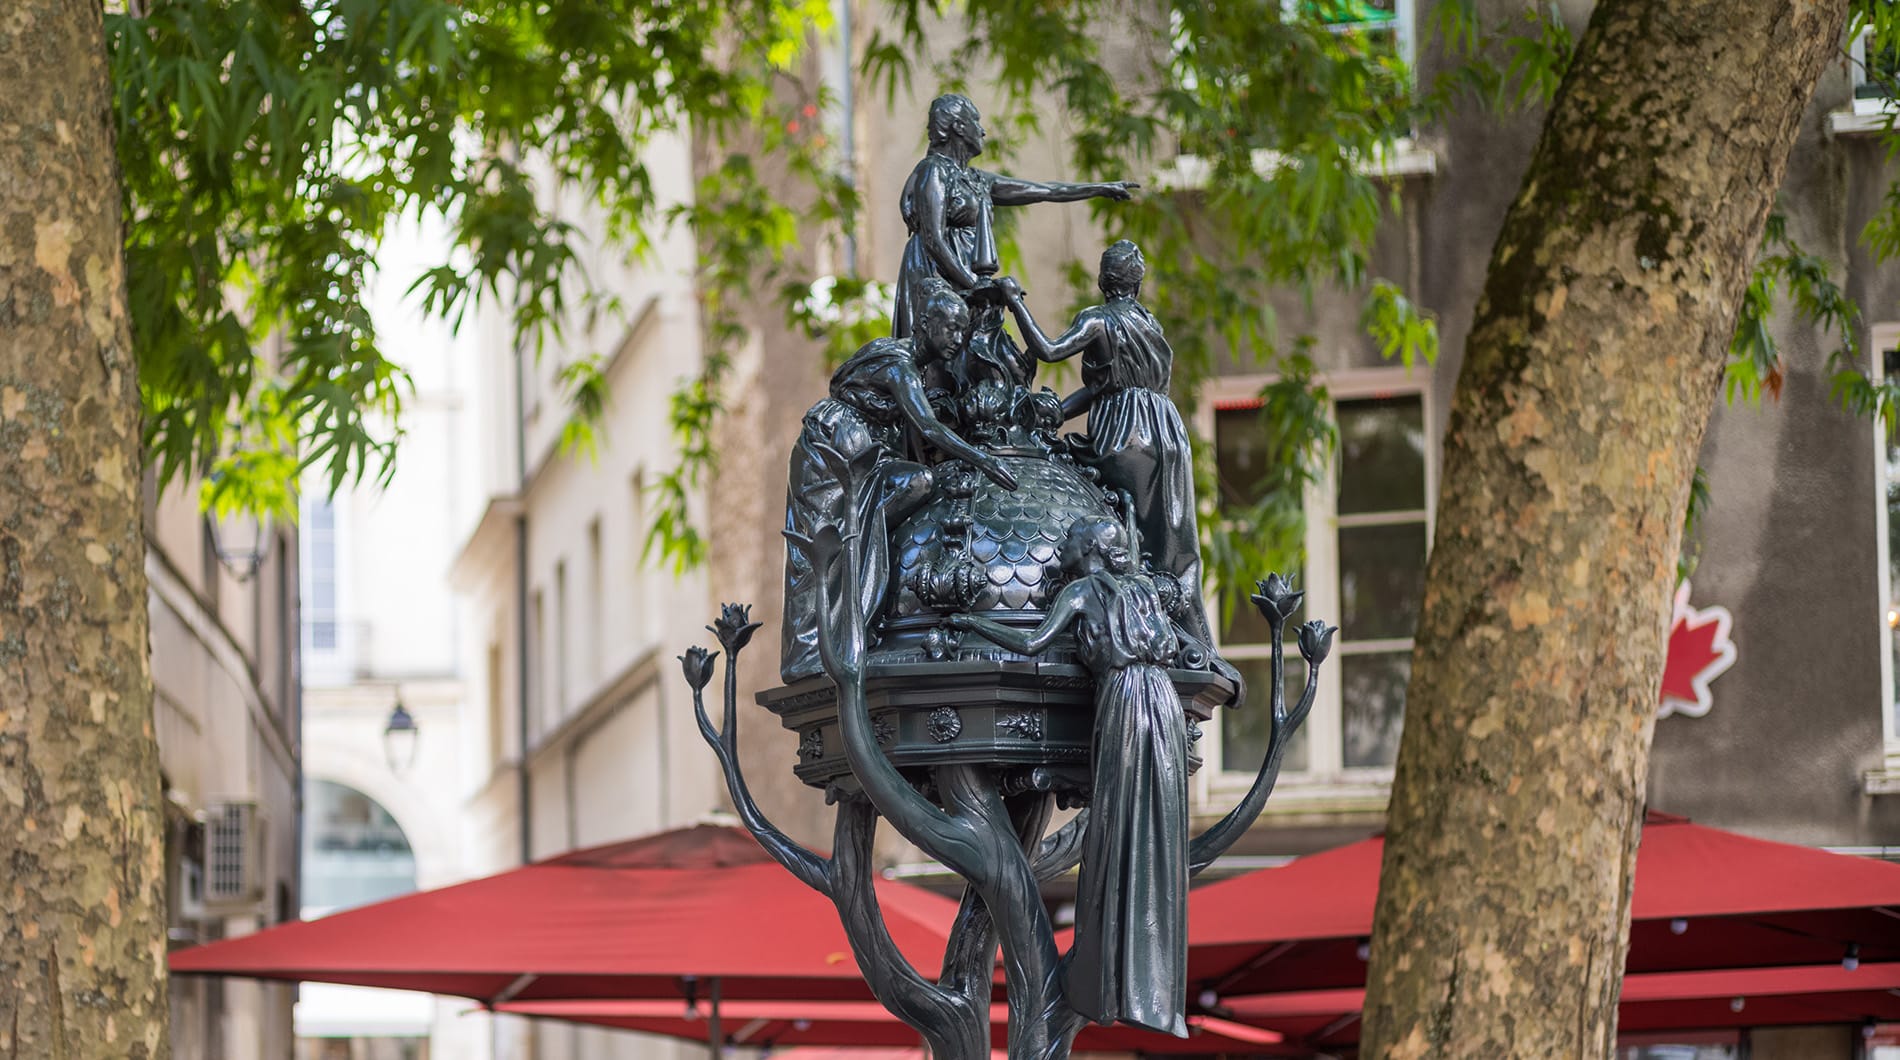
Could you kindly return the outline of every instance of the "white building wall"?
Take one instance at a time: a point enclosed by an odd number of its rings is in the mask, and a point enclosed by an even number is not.
[[[271,531],[255,573],[241,581],[215,559],[196,503],[194,482],[149,500],[145,513],[155,730],[166,791],[170,943],[175,947],[246,934],[295,915],[297,729],[296,725],[294,527]],[[282,984],[177,976],[171,983],[172,1047],[175,1056],[283,1056],[290,1050],[292,988]],[[187,832],[223,803],[252,803],[258,832],[255,892],[243,903],[195,908],[186,892]]]
[[[463,797],[477,773],[468,753],[469,706],[463,674],[461,621],[447,583],[449,565],[479,497],[483,460],[473,444],[470,379],[480,371],[481,336],[424,317],[406,290],[423,269],[439,262],[444,237],[435,225],[408,223],[394,231],[378,253],[379,274],[371,302],[380,341],[390,359],[406,368],[413,388],[404,397],[396,464],[389,481],[352,484],[332,500],[337,528],[338,651],[311,653],[306,685],[305,768],[307,777],[350,787],[379,803],[399,824],[415,855],[417,888],[441,887],[476,874],[460,823]],[[479,1059],[488,1056],[489,1021],[465,1001],[330,986],[304,997],[298,1017],[312,1033],[359,1025],[367,1036],[379,1021],[387,1034],[429,1035],[432,1056]],[[384,732],[398,699],[417,723],[414,760],[389,755]],[[314,497],[327,489],[327,483],[311,482],[305,491]]]

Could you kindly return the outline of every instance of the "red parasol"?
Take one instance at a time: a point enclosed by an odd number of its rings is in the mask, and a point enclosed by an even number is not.
[[[1646,821],[1635,872],[1629,972],[1636,973],[1900,961],[1900,865],[1795,845],[1764,841],[1690,823],[1684,818],[1651,812]],[[1190,896],[1190,979],[1193,991],[1229,995],[1360,987],[1364,984],[1363,940],[1370,936],[1383,841],[1376,837],[1197,889]]]
[[[1900,964],[1858,967],[1850,972],[1837,964],[1817,967],[1750,969],[1713,972],[1633,974],[1625,977],[1617,1024],[1620,1033],[1672,1032],[1686,1033],[1771,1026],[1900,1021]],[[1294,992],[1234,998],[1222,1002],[1234,1019],[1272,1027],[1317,1050],[1347,1047],[1358,1042],[1363,989]]]
[[[801,1047],[897,1048],[918,1045],[920,1035],[874,1002],[729,1002],[721,1006],[722,1033],[728,1044],[778,1048]],[[1086,1026],[1076,1038],[1075,1051],[1105,1051],[1150,1054],[1203,1054],[1308,1055],[1309,1049],[1284,1047],[1278,1032],[1213,1016],[1190,1016],[1188,1039],[1122,1026]],[[512,1003],[499,1007],[505,1012],[650,1033],[707,1043],[711,1033],[705,1005],[689,1009],[677,1003],[642,1001],[543,1001]],[[1006,1042],[1007,1006],[995,1003],[991,1014],[993,1039],[999,1050]]]
[[[869,998],[832,903],[790,875],[742,830],[703,825],[569,853],[488,877],[175,952],[169,959],[173,973],[229,975],[415,990],[467,997],[489,1004],[540,998],[685,998],[717,991],[725,998],[818,998],[857,1000]],[[939,964],[958,903],[911,885],[878,880],[877,895],[896,945],[921,968]]]

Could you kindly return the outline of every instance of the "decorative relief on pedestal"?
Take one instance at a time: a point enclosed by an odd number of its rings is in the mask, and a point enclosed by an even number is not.
[[[996,727],[999,733],[1005,733],[1019,738],[1038,741],[1043,740],[1043,717],[1038,711],[1019,710],[1005,713],[998,717]]]
[[[940,707],[930,713],[927,724],[928,735],[937,743],[947,743],[956,739],[962,731],[962,723],[959,713],[951,707]]]
[[[815,760],[823,757],[824,748],[822,731],[815,727],[804,730],[801,734],[798,752],[801,759],[810,760]]]
[[[888,746],[895,740],[897,733],[897,727],[894,719],[888,714],[880,714],[873,718],[874,739],[881,746]]]
[[[957,631],[944,627],[937,627],[930,630],[925,639],[924,646],[925,653],[932,661],[942,661],[955,657],[960,646],[961,637]]]

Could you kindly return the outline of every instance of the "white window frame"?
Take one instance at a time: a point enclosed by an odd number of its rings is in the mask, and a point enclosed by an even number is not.
[[[1893,626],[1888,614],[1894,603],[1889,542],[1890,520],[1887,501],[1888,475],[1888,444],[1880,417],[1873,417],[1868,436],[1874,451],[1872,492],[1875,514],[1876,555],[1876,617],[1882,623],[1878,661],[1884,754],[1883,768],[1866,775],[1864,785],[1869,794],[1900,794],[1900,725],[1896,725],[1895,712]],[[1869,337],[1870,376],[1877,384],[1884,379],[1884,350],[1900,347],[1900,323],[1885,323],[1872,326]]]
[[[312,687],[346,685],[355,679],[359,636],[355,624],[348,619],[354,604],[349,575],[353,567],[351,494],[340,493],[330,498],[320,485],[302,492],[300,514],[305,527],[317,504],[327,505],[331,514],[332,578],[333,610],[326,616],[335,626],[331,648],[316,647],[313,633],[319,616],[314,612],[309,590],[313,582],[314,534],[299,533],[299,634],[303,683]]]
[[[1340,612],[1337,542],[1339,527],[1391,521],[1396,514],[1424,518],[1428,551],[1434,529],[1439,454],[1437,416],[1430,374],[1397,366],[1331,372],[1316,381],[1326,389],[1333,411],[1339,401],[1403,395],[1419,397],[1425,434],[1425,509],[1341,517],[1336,512],[1337,464],[1306,489],[1303,504],[1308,515],[1303,543],[1307,561],[1297,586],[1305,591],[1305,614],[1338,624]],[[1342,810],[1362,803],[1381,808],[1392,784],[1392,767],[1344,767],[1343,700],[1339,661],[1355,647],[1363,651],[1389,650],[1409,643],[1410,639],[1360,641],[1350,647],[1340,639],[1320,669],[1320,686],[1307,723],[1308,769],[1283,772],[1276,790],[1276,802],[1308,811],[1318,808],[1313,803],[1338,801]],[[1204,764],[1197,777],[1201,804],[1223,806],[1233,803],[1252,784],[1254,773],[1222,770],[1221,719],[1217,717],[1204,728],[1199,750]],[[1196,418],[1200,434],[1212,444],[1217,404],[1254,398],[1276,377],[1266,374],[1216,377],[1204,384]],[[1250,689],[1250,701],[1239,709],[1264,710],[1266,689]]]
[[[1850,58],[1850,110],[1853,115],[1884,115],[1900,110],[1900,102],[1887,95],[1862,98],[1858,90],[1867,83],[1867,46],[1871,36],[1871,27],[1865,27],[1853,38],[1848,47]]]

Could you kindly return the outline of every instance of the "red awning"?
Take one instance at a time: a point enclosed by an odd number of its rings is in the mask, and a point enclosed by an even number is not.
[[[1630,973],[1838,964],[1853,945],[1861,962],[1900,962],[1900,865],[1746,837],[1653,812],[1646,821],[1635,870],[1631,946],[1626,968]],[[1190,980],[1194,992],[1211,989],[1222,996],[1363,986],[1365,969],[1359,946],[1371,933],[1383,841],[1376,837],[1196,889],[1190,896]]]
[[[1837,966],[1736,970],[1715,972],[1638,974],[1625,977],[1618,1018],[1619,1033],[1675,1032],[1684,1033],[1772,1026],[1900,1021],[1900,964],[1868,966],[1849,971]],[[1350,1046],[1358,1041],[1362,989],[1293,992],[1226,999],[1222,1003],[1235,1019],[1279,1029],[1290,1039],[1320,1049]]]
[[[691,989],[703,997],[716,977],[724,997],[869,999],[833,905],[787,872],[740,829],[700,826],[560,855],[508,872],[176,952],[169,959],[173,973],[228,975],[418,990],[491,1002],[540,998],[681,998]],[[896,945],[921,968],[939,965],[958,903],[911,885],[879,880],[875,887]]]
[[[721,1003],[721,1035],[733,1046],[898,1048],[917,1045],[920,1035],[876,1003],[763,1001]],[[1084,1028],[1076,1039],[1075,1050],[1156,1054],[1249,1053],[1259,1055],[1307,1055],[1311,1050],[1283,1048],[1279,1032],[1213,1016],[1190,1016],[1188,1039],[1121,1026]],[[690,1011],[677,1002],[587,1000],[523,1002],[499,1006],[505,1012],[650,1033],[705,1043],[710,1035],[709,1007],[703,1003]],[[994,1044],[1000,1049],[1006,1044],[1007,1006],[995,1003],[991,1014]]]

